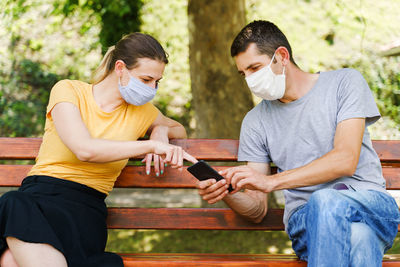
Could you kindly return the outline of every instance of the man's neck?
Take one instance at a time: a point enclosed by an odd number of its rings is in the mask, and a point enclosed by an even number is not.
[[[288,103],[296,100],[302,97],[308,93],[313,87],[318,79],[319,74],[314,74],[305,72],[300,69],[296,66],[291,63],[286,67],[286,90],[284,96],[279,100],[284,103]]]

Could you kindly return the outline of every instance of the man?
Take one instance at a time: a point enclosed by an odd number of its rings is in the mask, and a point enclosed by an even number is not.
[[[231,52],[240,74],[244,76],[251,92],[264,99],[246,115],[242,124],[238,157],[238,161],[247,161],[247,165],[230,168],[220,173],[227,178],[218,182],[212,179],[198,182],[199,194],[210,203],[222,200],[239,214],[255,222],[261,222],[267,211],[266,193],[284,189],[285,201],[284,225],[296,254],[310,266],[381,266],[383,254],[392,245],[400,220],[399,210],[393,198],[387,193],[379,159],[372,146],[367,127],[379,119],[380,115],[368,85],[360,73],[352,69],[344,69],[313,74],[302,71],[294,61],[291,48],[284,34],[272,23],[265,21],[254,21],[242,29],[233,42]],[[278,174],[271,175],[269,162],[274,162],[278,168]],[[228,195],[227,184],[232,184],[234,191]]]

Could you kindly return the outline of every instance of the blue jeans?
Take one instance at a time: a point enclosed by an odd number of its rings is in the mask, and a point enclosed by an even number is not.
[[[296,210],[291,216],[288,222],[287,230],[289,237],[292,241],[292,247],[299,258],[308,262],[308,266],[315,266],[322,267],[326,266],[345,267],[352,266],[356,267],[381,266],[384,252],[391,247],[397,232],[400,216],[399,209],[395,201],[391,196],[384,193],[372,190],[362,190],[358,191],[327,189],[322,189],[313,193],[307,203]]]

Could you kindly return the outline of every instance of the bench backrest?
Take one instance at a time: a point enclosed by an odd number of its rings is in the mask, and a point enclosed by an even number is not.
[[[257,224],[246,221],[229,209],[223,208],[109,208],[108,227],[123,229],[211,229],[234,230],[284,230],[282,221],[283,209],[269,209],[268,214],[261,223]],[[7,160],[5,164],[0,164],[0,186],[7,187],[19,186],[22,180],[30,170],[31,165],[23,163],[19,160],[31,160],[36,157],[41,143],[41,138],[5,138],[0,138],[0,160]],[[194,188],[196,180],[186,171],[180,171],[166,167],[165,175],[161,180],[158,176],[146,175],[144,166],[136,166],[128,165],[122,172],[114,186],[124,188]],[[181,140],[177,139],[170,142],[182,147],[196,158],[208,161],[229,162],[236,162],[237,158],[238,141],[227,139],[189,139]],[[396,190],[400,189],[400,141],[373,141],[373,145],[382,163],[383,173],[387,183],[387,189]],[[221,166],[214,166],[218,171],[227,167]],[[13,160],[18,160],[14,165]]]

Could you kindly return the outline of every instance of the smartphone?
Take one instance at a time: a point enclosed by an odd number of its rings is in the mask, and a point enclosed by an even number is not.
[[[214,169],[204,161],[202,160],[199,161],[193,165],[187,168],[188,171],[199,180],[201,181],[213,178],[214,179],[216,179],[216,181],[220,181],[222,179],[226,179],[222,176]],[[228,191],[231,192],[233,191],[232,185],[229,185]]]

